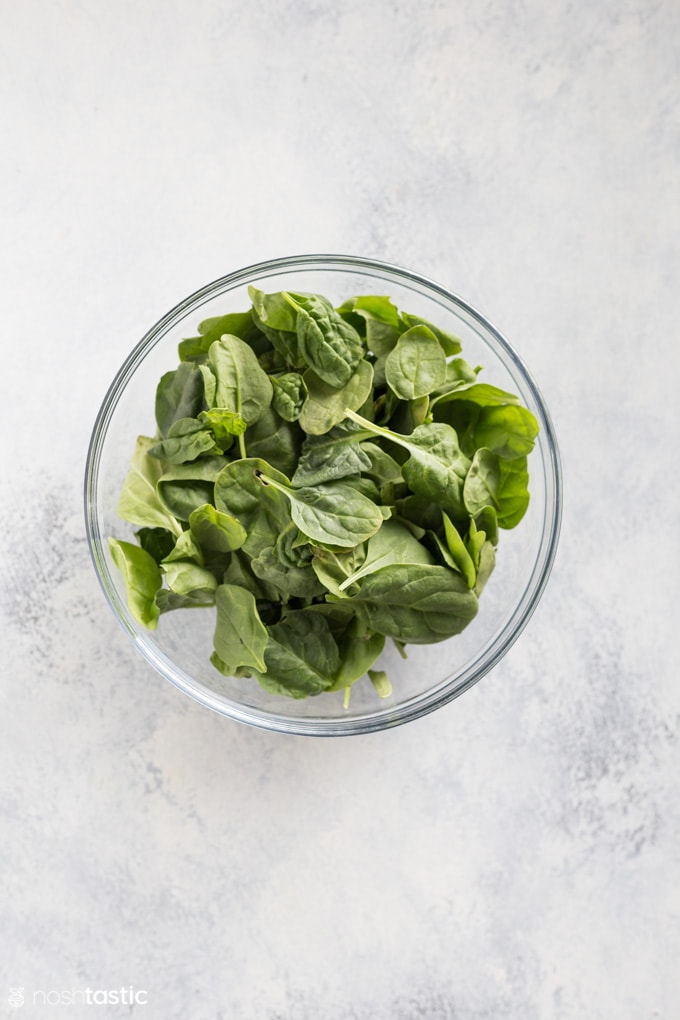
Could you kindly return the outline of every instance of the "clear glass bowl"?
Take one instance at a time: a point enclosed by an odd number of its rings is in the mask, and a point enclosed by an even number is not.
[[[498,331],[469,305],[436,283],[404,269],[358,256],[305,255],[274,260],[234,272],[202,288],[169,311],[139,342],[120,369],[106,395],[94,427],[87,459],[85,486],[86,527],[95,569],[114,613],[137,648],[162,675],[201,704],[238,721],[276,731],[320,736],[360,734],[395,726],[429,713],[466,691],[498,663],[525,627],[544,589],[555,556],[561,516],[561,472],[553,427],[542,396],[518,355]],[[116,508],[137,435],[156,432],[153,411],[155,388],[162,374],[177,367],[177,341],[195,334],[198,323],[205,318],[249,308],[248,284],[267,291],[290,290],[323,293],[336,305],[357,294],[378,293],[389,295],[400,309],[422,316],[460,337],[467,362],[484,366],[483,379],[517,394],[538,420],[541,432],[529,460],[531,501],[526,516],[515,529],[501,532],[495,569],[481,597],[478,615],[461,634],[437,645],[408,646],[408,658],[402,659],[391,643],[376,667],[388,670],[394,694],[380,700],[367,678],[354,684],[348,709],[343,708],[343,692],[298,700],[270,695],[253,679],[225,678],[210,665],[215,610],[205,609],[176,610],[163,615],[155,632],[146,631],[128,611],[124,583],[109,554],[107,536],[131,540],[135,529],[118,518]]]

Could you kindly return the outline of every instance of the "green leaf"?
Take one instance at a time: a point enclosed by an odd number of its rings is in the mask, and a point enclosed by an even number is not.
[[[280,417],[289,422],[293,422],[298,420],[307,396],[307,387],[303,377],[298,373],[290,372],[277,376],[272,376],[273,392],[272,404],[274,409]]]
[[[221,451],[226,451],[231,447],[234,437],[245,434],[247,424],[241,415],[226,408],[214,407],[200,413],[199,418],[202,423],[209,428]]]
[[[163,502],[157,491],[157,484],[164,471],[164,467],[161,461],[148,455],[149,450],[154,444],[154,440],[140,435],[137,440],[130,469],[126,479],[118,502],[117,513],[121,518],[134,524],[155,528],[164,528],[178,537],[182,530],[180,523]]]
[[[402,476],[413,493],[429,499],[458,516],[464,516],[463,485],[471,463],[460,449],[455,431],[445,423],[435,422],[419,426],[407,437],[375,425],[348,409],[347,416],[365,429],[389,440],[407,450],[409,458],[402,466]]]
[[[210,347],[214,341],[227,334],[236,336],[248,343],[258,356],[270,347],[266,337],[262,334],[253,321],[252,313],[250,309],[246,312],[229,314],[204,320],[199,324],[198,329],[200,336],[185,339],[180,341],[178,350],[181,361],[191,361],[200,362],[206,359]]]
[[[404,312],[401,315],[401,319],[404,325],[408,328],[412,328],[416,326],[425,326],[434,334],[441,346],[446,356],[455,355],[461,351],[461,344],[458,338],[441,329],[427,320],[415,315]]]
[[[271,692],[297,698],[316,695],[330,688],[340,666],[339,651],[327,621],[322,615],[298,610],[290,613],[279,623],[269,628],[269,641],[265,650],[266,672],[256,670],[255,674],[263,687]]]
[[[170,562],[166,560],[163,566],[167,583],[170,590],[179,595],[187,595],[196,591],[214,592],[217,588],[217,581],[211,572],[191,561],[179,560]]]
[[[438,642],[461,632],[475,616],[478,608],[477,598],[459,575],[443,566],[418,564],[385,566],[365,578],[356,594],[349,599],[370,629],[403,642],[414,643]],[[336,596],[328,595],[329,599],[334,600]]]
[[[475,594],[479,597],[487,581],[495,566],[495,549],[491,542],[485,541],[481,548],[475,588]]]
[[[189,524],[191,533],[202,550],[219,553],[225,553],[241,548],[246,540],[248,534],[239,521],[233,516],[217,509],[212,505],[208,503],[196,508],[189,516]]]
[[[445,382],[447,369],[444,351],[432,331],[424,326],[416,326],[401,335],[396,345],[387,357],[385,367],[386,379],[389,386],[401,399],[410,400],[428,396],[432,391]]]
[[[367,632],[361,635],[355,634],[357,619],[339,642],[340,666],[330,690],[341,690],[353,684],[367,673],[383,651],[385,640],[384,634]]]
[[[256,557],[263,549],[275,544],[278,536],[291,520],[288,503],[284,495],[272,485],[266,486],[259,480],[259,475],[266,473],[274,480],[284,486],[288,484],[288,478],[261,459],[254,457],[227,463],[215,482],[215,505],[217,509],[236,518],[248,534],[242,549],[249,555]]]
[[[213,590],[201,589],[181,595],[162,587],[156,594],[155,599],[156,605],[160,613],[165,613],[177,609],[185,609],[209,607],[215,605],[215,595]]]
[[[353,376],[364,355],[364,346],[358,332],[338,314],[327,300],[319,295],[304,295],[292,293],[287,296],[294,302],[297,309],[296,328],[300,352],[306,363],[328,385],[335,388],[344,387]],[[305,377],[308,387],[310,381]]]
[[[177,420],[170,426],[166,439],[160,441],[151,446],[148,451],[149,455],[163,460],[170,464],[179,464],[195,460],[200,456],[214,454],[222,452],[221,448],[217,446],[214,435],[206,428],[200,420],[193,418],[182,418]]]
[[[268,376],[260,366],[252,349],[243,341],[236,337],[226,335],[214,343],[209,350],[208,359],[217,381],[215,401],[217,407],[234,412],[248,425],[252,425],[260,419],[272,400],[272,384]]]
[[[359,443],[366,433],[359,432],[353,423],[341,423],[324,434],[308,436],[303,442],[298,463],[292,481],[293,487],[316,485],[323,482],[341,478],[370,469],[372,463],[370,453]]]
[[[156,420],[162,437],[165,438],[172,423],[180,418],[196,418],[202,407],[204,392],[202,374],[196,366],[183,362],[176,370],[163,375],[158,385],[156,393],[155,412]]]
[[[366,554],[361,566],[343,580],[338,586],[340,591],[344,591],[365,576],[387,565],[406,564],[433,564],[433,559],[429,552],[405,525],[393,520],[387,520],[376,534],[367,540],[366,547]]]
[[[446,544],[456,568],[464,578],[469,588],[474,588],[476,580],[476,566],[465,545],[462,537],[446,513],[442,512]]]
[[[297,311],[284,292],[267,294],[250,285],[248,289],[253,305],[253,320],[268,338],[276,350],[288,365],[295,367],[302,365],[296,329]]]
[[[267,630],[259,616],[256,603],[252,594],[238,586],[223,584],[217,588],[215,599],[217,609],[214,639],[214,649],[222,662],[232,674],[240,667],[251,667],[255,670],[266,670],[264,655],[269,639]]]
[[[214,503],[214,483],[225,463],[224,457],[206,457],[193,462],[171,466],[157,481],[157,490],[163,503],[174,516],[187,522],[192,511],[206,503]]]
[[[314,486],[305,486],[294,489],[275,480],[269,472],[262,472],[261,481],[283,493],[289,499],[292,518],[302,533],[314,542],[341,547],[353,547],[376,533],[383,523],[383,515],[375,503],[342,481],[333,481]]]
[[[294,472],[304,435],[298,423],[284,421],[273,408],[269,407],[257,423],[249,428],[244,437],[249,458],[258,458],[276,466],[279,471],[288,476]]]
[[[155,528],[143,527],[134,534],[141,547],[152,556],[156,563],[160,563],[172,550],[175,544],[176,538],[171,532],[164,528],[156,527]]]
[[[511,460],[500,458],[490,450],[483,448],[476,451],[464,487],[464,497],[465,505],[470,514],[474,516],[487,506],[491,506],[497,511],[498,526],[508,529],[515,527],[523,517],[529,504],[528,475],[526,457]]]
[[[161,564],[170,563],[179,560],[190,560],[200,566],[204,566],[204,560],[203,553],[190,529],[182,533],[177,540],[173,548],[166,556]]]
[[[154,600],[155,595],[162,585],[162,576],[159,566],[147,551],[131,543],[109,538],[108,543],[113,562],[123,575],[126,587],[128,608],[136,620],[148,629],[156,629],[159,612]]]
[[[357,410],[363,405],[372,392],[373,378],[373,367],[363,359],[346,383],[338,388],[326,382],[312,368],[306,371],[303,378],[308,391],[308,395],[300,414],[299,423],[308,435],[322,435],[326,433],[345,418],[346,409]]]
[[[366,558],[366,543],[361,543],[353,548],[346,550],[331,549],[321,546],[315,547],[312,562],[312,566],[317,576],[326,589],[330,592],[341,598],[346,595],[345,591],[339,587],[343,582],[360,568]]]
[[[324,594],[325,590],[312,568],[311,563],[307,565],[285,564],[278,554],[275,546],[271,546],[262,550],[251,562],[251,568],[256,577],[274,586],[277,590],[282,601],[287,602],[290,597],[303,597],[310,598]]]

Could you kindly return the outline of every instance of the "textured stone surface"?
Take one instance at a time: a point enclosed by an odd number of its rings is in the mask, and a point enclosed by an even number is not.
[[[3,730],[0,742],[0,1016],[15,1015],[9,988],[24,988],[23,1016],[92,1016],[93,1006],[41,1006],[34,991],[135,987],[149,992],[139,1017],[234,1020],[676,1020],[680,915],[678,773],[678,352],[677,336],[680,221],[677,48],[680,8],[673,0],[610,3],[348,2],[94,2],[26,0],[4,7],[0,52],[2,354],[0,420],[3,452],[0,615]],[[458,292],[498,325],[527,360],[554,414],[565,471],[565,514],[561,550],[545,597],[520,641],[482,684],[434,715],[386,734],[336,741],[284,737],[233,725],[183,698],[138,657],[104,602],[89,560],[81,510],[82,474],[91,425],[112,376],[136,340],[170,305],[208,280],[254,261],[306,250],[367,254],[416,269]]]

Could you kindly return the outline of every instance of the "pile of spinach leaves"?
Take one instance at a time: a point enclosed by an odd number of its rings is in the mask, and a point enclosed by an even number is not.
[[[111,557],[125,577],[130,611],[146,628],[155,628],[162,613],[181,608],[215,607],[213,667],[229,677],[255,677],[266,690],[295,698],[345,690],[366,674],[382,697],[392,691],[386,673],[373,667],[389,637],[399,646],[442,641],[462,631],[477,614],[478,598],[494,566],[499,528],[513,528],[522,519],[529,501],[527,460],[539,428],[534,417],[515,396],[478,379],[478,371],[460,357],[461,342],[433,324],[398,309],[387,296],[357,296],[336,308],[322,295],[287,292],[267,294],[251,286],[251,310],[202,321],[195,336],[179,342],[179,366],[161,377],[155,398],[156,436],[139,438],[118,506],[119,517],[138,526],[135,543],[110,538]]]

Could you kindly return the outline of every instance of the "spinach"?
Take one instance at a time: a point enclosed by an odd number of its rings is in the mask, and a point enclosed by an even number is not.
[[[148,629],[156,629],[159,611],[154,601],[156,593],[161,586],[161,571],[153,557],[144,549],[134,544],[109,538],[109,550],[114,563],[122,573],[126,584],[128,606],[134,617]]]
[[[209,364],[216,378],[216,405],[235,413],[248,425],[252,425],[260,419],[271,402],[273,393],[272,384],[266,372],[261,368],[253,351],[245,342],[234,336],[225,335],[211,345],[208,354]]]
[[[179,367],[162,375],[155,394],[156,437],[139,437],[119,499],[118,514],[137,528],[135,543],[109,539],[110,556],[125,580],[130,612],[142,625],[153,629],[166,611],[212,607],[215,617],[213,667],[224,675],[257,682],[272,695],[299,698],[343,690],[346,707],[354,682],[369,682],[382,699],[393,691],[379,660],[388,637],[404,657],[406,645],[443,641],[463,630],[476,616],[479,597],[494,568],[499,530],[516,527],[529,506],[528,461],[539,426],[516,396],[477,378],[480,370],[462,359],[459,339],[421,317],[399,310],[387,295],[360,295],[335,308],[324,295],[294,292],[266,293],[250,286],[251,309],[203,320],[194,335],[179,342]]]
[[[385,372],[387,384],[402,399],[409,400],[426,397],[446,381],[447,366],[445,354],[433,332],[425,326],[415,326],[401,335],[393,349],[386,358]]]
[[[350,597],[358,615],[372,630],[408,643],[431,643],[440,641],[460,633],[475,616],[478,608],[477,598],[460,576],[444,566],[419,564],[395,564],[382,567],[365,578],[356,594]],[[338,596],[328,596],[332,600]]]
[[[167,373],[161,378],[156,391],[155,414],[158,427],[162,437],[166,436],[171,425],[177,420],[183,418],[194,418],[202,408],[204,392],[202,374],[196,366],[183,362],[175,371]]]
[[[269,640],[264,651],[265,662],[261,668],[254,670],[255,675],[265,689],[274,693],[299,698],[317,694],[330,689],[340,668],[340,653],[327,621],[323,616],[298,610],[290,613],[280,622],[269,628]]]
[[[463,486],[471,463],[460,449],[455,431],[448,424],[435,422],[419,426],[407,437],[375,425],[348,409],[347,416],[367,430],[382,438],[388,439],[408,452],[409,458],[402,466],[402,476],[415,494],[425,497],[456,514],[464,513]]]
[[[228,584],[222,584],[216,589],[215,602],[217,611],[214,639],[214,648],[222,664],[229,667],[227,672],[231,673],[240,667],[251,667],[255,669],[266,670],[264,655],[268,642],[268,633],[258,614],[256,602],[252,594],[240,587]]]
[[[353,547],[377,532],[383,522],[383,516],[378,507],[371,500],[342,481],[326,482],[316,486],[305,486],[295,489],[278,481],[265,471],[260,474],[261,481],[283,493],[290,502],[292,517],[301,532],[314,542],[339,547]]]
[[[312,369],[308,369],[303,376],[307,395],[299,416],[300,425],[308,435],[324,435],[345,418],[346,409],[357,410],[362,406],[372,391],[373,367],[363,359],[358,365],[356,370],[340,388],[330,385]]]
[[[306,382],[299,373],[289,372],[276,376],[272,376],[273,392],[272,404],[274,409],[280,417],[290,422],[297,421],[307,398],[308,392]]]
[[[164,472],[163,462],[149,455],[150,448],[154,446],[154,440],[140,435],[137,440],[130,469],[121,492],[117,508],[118,515],[123,519],[134,524],[167,530],[178,537],[182,530],[180,523],[168,508],[158,493],[157,485]]]

